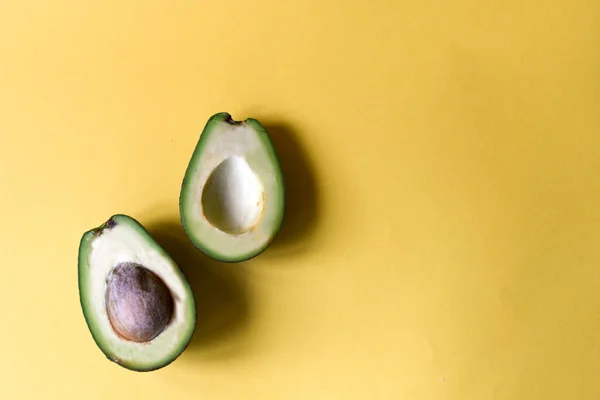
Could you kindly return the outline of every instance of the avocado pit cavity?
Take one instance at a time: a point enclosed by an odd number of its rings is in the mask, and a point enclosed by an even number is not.
[[[135,342],[149,342],[165,329],[172,317],[174,308],[173,299],[169,290],[165,284],[156,274],[140,265],[133,263],[120,263],[110,273],[107,280],[106,299],[106,307],[108,318],[115,332],[126,339]]]
[[[202,194],[202,204],[205,216],[210,223],[218,229],[230,235],[240,235],[249,231],[261,221],[264,205],[264,190],[263,185],[244,158],[237,156],[233,156],[225,159],[214,169],[208,178]]]

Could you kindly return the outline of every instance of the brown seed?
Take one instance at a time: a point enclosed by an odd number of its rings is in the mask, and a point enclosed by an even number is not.
[[[156,274],[140,265],[132,263],[123,263],[116,266],[110,273],[107,281],[106,302],[106,307],[109,320],[114,330],[120,335],[126,339],[137,342],[145,342],[151,340],[164,330],[171,318],[173,311],[173,299],[168,289],[164,283]]]

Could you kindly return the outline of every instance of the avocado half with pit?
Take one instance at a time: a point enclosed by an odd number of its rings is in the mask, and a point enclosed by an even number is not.
[[[229,113],[223,112],[212,116],[203,129],[185,173],[180,194],[180,214],[182,224],[191,242],[203,252],[214,259],[225,262],[238,262],[250,259],[260,254],[271,244],[279,230],[283,220],[285,194],[283,177],[278,159],[267,130],[258,120],[251,118],[241,121],[234,121]]]
[[[171,363],[185,350],[195,330],[196,314],[194,295],[186,277],[174,261],[137,220],[125,215],[114,215],[100,226],[84,233],[79,244],[78,279],[81,306],[87,325],[96,344],[108,359],[128,369],[136,371],[149,371],[161,368]]]

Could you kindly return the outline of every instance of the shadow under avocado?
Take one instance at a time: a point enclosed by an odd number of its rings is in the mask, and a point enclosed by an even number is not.
[[[148,224],[148,231],[154,238],[175,261],[185,274],[194,293],[197,313],[196,329],[187,350],[193,352],[200,349],[206,349],[234,334],[242,332],[249,319],[249,308],[244,271],[241,265],[231,265],[220,263],[211,259],[194,247],[187,237],[179,221],[174,220]]]
[[[284,178],[285,190],[285,212],[283,222],[279,232],[271,246],[275,249],[292,247],[296,249],[304,248],[306,243],[305,239],[313,233],[317,225],[319,200],[318,191],[312,166],[299,140],[299,136],[293,128],[286,124],[261,120],[270,137],[276,152]]]

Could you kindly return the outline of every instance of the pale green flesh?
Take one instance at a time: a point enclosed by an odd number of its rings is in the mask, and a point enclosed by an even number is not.
[[[187,345],[194,331],[196,314],[193,294],[187,280],[175,263],[152,238],[138,222],[126,216],[118,215],[111,218],[117,224],[111,228],[104,228],[99,235],[97,230],[92,230],[84,235],[81,242],[79,260],[79,284],[81,305],[89,328],[98,346],[109,359],[127,368],[135,370],[150,370],[159,368],[173,361]],[[164,330],[151,341],[140,343],[129,341],[117,335],[112,328],[107,316],[105,298],[107,276],[112,268],[123,262],[138,263],[158,275],[170,290],[174,300],[174,310],[172,319]]]
[[[183,182],[180,202],[182,222],[192,242],[210,256],[222,261],[239,261],[253,257],[265,249],[271,242],[279,229],[282,222],[284,207],[284,184],[278,161],[268,135],[258,121],[251,119],[235,124],[227,122],[228,114],[222,113],[214,116],[210,119],[202,134],[189,165]],[[203,209],[203,191],[212,172],[223,162],[233,157],[239,157],[244,160],[259,182],[259,186],[264,194],[264,202],[258,222],[247,232],[233,234],[220,229],[210,221],[210,213]],[[249,191],[254,197],[255,191]]]

